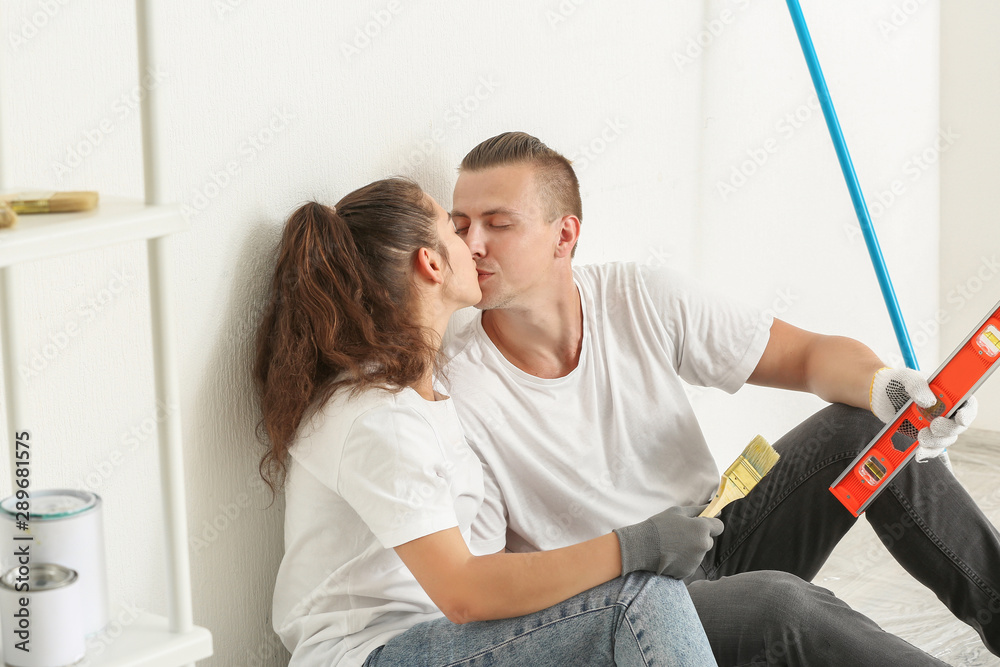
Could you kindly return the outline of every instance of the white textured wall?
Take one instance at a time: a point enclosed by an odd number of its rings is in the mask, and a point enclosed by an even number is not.
[[[942,337],[942,355],[946,355],[961,342],[1000,299],[1000,189],[996,186],[1000,180],[1000,126],[997,121],[1000,110],[1000,46],[996,38],[1000,25],[1000,5],[986,0],[963,0],[959,2],[942,3],[941,32],[941,108],[942,124],[950,127],[956,139],[953,146],[941,157],[941,281],[940,286]],[[982,407],[975,427],[1000,431],[1000,379],[993,377],[976,393]]]
[[[332,203],[349,190],[394,172],[414,176],[448,206],[457,162],[476,142],[507,129],[526,129],[576,160],[586,200],[579,263],[617,259],[671,263],[801,326],[860,337],[888,358],[896,348],[876,285],[820,114],[807,106],[813,91],[783,3],[711,2],[698,3],[482,2],[389,0],[346,4],[221,0],[161,3],[153,13],[161,35],[157,87],[163,112],[165,196],[187,206],[193,229],[174,238],[173,249],[195,618],[214,633],[216,653],[205,665],[283,665],[286,657],[270,633],[270,593],[280,553],[281,509],[254,480],[259,451],[251,434],[257,417],[247,376],[251,340],[282,219],[308,197]],[[105,496],[113,598],[164,614],[154,438],[143,433],[156,417],[151,386],[145,254],[140,244],[132,244],[22,268],[20,313],[24,363],[73,322],[80,332],[26,380],[30,423],[40,442],[34,478],[39,486],[70,485],[92,488]],[[133,10],[129,2],[82,3],[14,0],[0,7],[0,112],[7,187],[80,189],[138,197],[142,188],[138,114],[129,101],[136,85]],[[908,180],[906,161],[933,143],[937,127],[938,2],[925,1],[890,34],[879,27],[895,10],[889,0],[811,1],[804,4],[865,192],[874,196],[901,180],[905,191],[876,222],[906,317],[915,322],[936,312],[938,288],[937,165]],[[817,400],[750,388],[731,400],[712,391],[691,392],[719,458],[728,459],[757,431],[773,437],[820,405]],[[747,182],[723,198],[717,185],[769,141],[775,148]],[[936,364],[937,337],[917,348],[924,368]],[[782,120],[795,112],[809,116],[790,132]],[[114,272],[127,274],[121,290]]]
[[[889,363],[903,365],[870,260],[785,3],[734,2],[705,3],[705,22],[724,27],[700,58],[704,69],[699,225],[696,246],[698,275],[710,285],[768,309],[795,325],[823,333],[851,336],[865,342]],[[914,171],[913,157],[934,143],[938,130],[938,2],[912,2],[914,12],[904,14],[899,1],[803,2],[802,6],[881,245],[922,370],[933,370],[938,362],[937,331],[913,331],[937,311],[938,174],[936,161]],[[695,392],[695,403],[717,455],[724,460],[734,457],[757,431],[773,440],[825,403],[813,396],[746,386],[735,406],[718,390]]]

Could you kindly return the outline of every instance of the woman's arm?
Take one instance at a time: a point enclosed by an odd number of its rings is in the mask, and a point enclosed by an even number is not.
[[[620,545],[616,535],[612,533],[577,544],[555,550],[527,553],[501,552],[484,556],[472,556],[458,528],[450,528],[411,541],[395,547],[395,551],[426,592],[448,619],[457,624],[475,621],[514,617],[541,610],[621,575],[622,571]]]

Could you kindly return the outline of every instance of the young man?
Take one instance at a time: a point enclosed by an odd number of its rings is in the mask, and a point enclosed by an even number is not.
[[[687,530],[657,537],[700,567],[682,573],[720,665],[769,664],[910,665],[943,664],[892,635],[810,581],[855,519],[826,489],[909,396],[925,406],[935,402],[924,378],[911,370],[886,368],[871,350],[853,339],[810,333],[738,303],[708,294],[674,271],[625,263],[571,267],[582,219],[578,182],[568,161],[532,136],[514,131],[489,139],[472,150],[462,162],[453,200],[455,224],[476,259],[483,296],[479,315],[446,342],[442,383],[453,397],[468,438],[506,502],[509,550],[528,551],[570,545],[629,523],[633,531],[658,531],[649,522],[637,523],[655,511],[676,506],[684,521],[699,522],[693,507],[707,503],[720,476],[684,391],[683,382],[735,391],[745,383],[810,392],[832,403],[774,443],[782,459],[751,495],[723,510],[724,533],[715,540],[686,539]],[[908,464],[865,514],[896,561],[937,594],[956,616],[975,628],[991,652],[1000,655],[1000,536],[938,456],[976,416],[972,399],[950,420],[940,418],[920,433],[919,463]],[[624,559],[630,533],[618,531]],[[644,569],[665,571],[653,558]]]

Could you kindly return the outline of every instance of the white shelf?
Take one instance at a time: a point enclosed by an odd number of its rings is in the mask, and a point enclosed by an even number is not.
[[[178,206],[146,205],[145,201],[163,203],[159,164],[156,158],[162,142],[156,130],[160,122],[156,100],[158,93],[153,87],[140,102],[145,200],[102,197],[96,210],[77,213],[20,215],[15,227],[0,230],[0,343],[7,423],[25,423],[22,399],[13,351],[19,349],[17,315],[10,306],[17,293],[17,282],[7,268],[15,264],[60,256],[132,241],[145,240],[150,294],[150,309],[156,401],[168,405],[180,405],[170,287],[171,281],[167,235],[190,229]],[[145,613],[125,628],[112,627],[103,641],[97,638],[84,660],[89,667],[180,667],[210,657],[213,652],[211,632],[193,624],[180,417],[176,409],[158,427],[161,498],[166,549],[166,583],[171,619]],[[156,67],[151,57],[151,36],[154,28],[149,8],[153,0],[135,0],[138,70],[140,78]],[[184,629],[180,632],[170,632],[170,627]]]
[[[58,256],[125,242],[153,238],[188,229],[190,224],[180,214],[177,206],[149,206],[138,200],[104,197],[96,209],[87,212],[52,214],[21,214],[14,228],[0,229],[0,268],[23,262]]]
[[[212,656],[212,637],[207,629],[196,626],[190,631],[182,634],[170,633],[167,618],[145,613],[129,625],[123,628],[120,635],[112,637],[116,633],[110,632],[103,639],[89,640],[88,644],[93,646],[82,663],[92,667],[176,667]]]
[[[110,645],[103,644],[104,650],[97,648],[87,652],[88,664],[92,667],[176,667],[204,659],[212,655],[212,636],[207,629],[197,626],[182,634],[170,633],[167,618],[150,614],[143,614],[132,624],[125,628],[120,636],[110,640]]]

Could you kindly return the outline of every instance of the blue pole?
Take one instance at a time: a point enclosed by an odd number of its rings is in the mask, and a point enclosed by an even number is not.
[[[826,122],[854,207],[894,330],[900,348],[907,366],[915,370],[919,368],[874,229],[826,83],[798,0],[786,0],[791,16]]]

